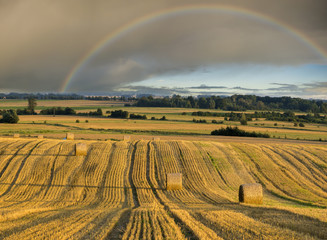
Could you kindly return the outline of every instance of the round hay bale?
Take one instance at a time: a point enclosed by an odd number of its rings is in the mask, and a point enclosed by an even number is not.
[[[66,135],[66,139],[69,140],[74,140],[74,134],[72,133],[67,133]]]
[[[247,184],[244,184],[240,185],[239,192],[239,202],[243,203],[254,204],[262,204],[263,202],[263,192],[262,185],[258,183],[251,183]]]
[[[132,138],[130,136],[126,135],[124,135],[123,139],[124,141],[128,141]]]
[[[13,137],[16,138],[20,138],[20,134],[14,134]]]
[[[182,188],[182,174],[180,173],[167,173],[166,178],[166,189],[169,190],[181,190]]]
[[[43,135],[38,135],[38,139],[43,139]]]
[[[155,141],[159,141],[160,139],[160,137],[153,137],[154,142]]]
[[[77,143],[75,146],[75,152],[76,156],[86,156],[87,154],[87,145],[84,143]]]

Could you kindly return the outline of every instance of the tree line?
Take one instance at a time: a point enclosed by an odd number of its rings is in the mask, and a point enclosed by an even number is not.
[[[173,97],[158,98],[154,98],[151,96],[139,98],[135,104],[137,107],[167,107],[190,108],[213,109],[217,109],[229,111],[263,110],[287,110],[316,113],[327,113],[327,102],[320,100],[310,100],[298,98],[286,97],[271,97],[267,96],[263,97],[252,95],[235,95],[228,97],[213,96],[196,98],[191,96],[186,97],[182,97],[178,95],[174,95]]]
[[[0,94],[0,99],[26,99],[33,98],[39,100],[49,100],[47,99],[54,100],[78,100],[85,99],[85,97],[81,95],[75,94],[70,94],[50,93],[33,93],[35,94],[27,93],[18,93],[12,92],[14,93],[7,93],[9,94],[1,93]]]
[[[211,134],[212,135],[232,136],[249,137],[255,137],[266,138],[270,138],[270,135],[265,133],[255,132],[250,132],[240,129],[237,127],[226,126],[228,127],[224,128],[223,127],[217,130],[212,131]]]
[[[264,111],[260,112],[256,111],[254,113],[250,113],[220,112],[197,111],[190,114],[193,116],[203,116],[224,117],[224,121],[241,121],[243,116],[243,120],[250,121],[254,119],[265,118],[266,120],[277,121],[300,122],[312,123],[316,123],[327,124],[327,115],[322,115],[318,113],[314,113],[300,114],[296,115],[293,111],[288,110],[284,112]],[[188,115],[185,112],[181,115]]]

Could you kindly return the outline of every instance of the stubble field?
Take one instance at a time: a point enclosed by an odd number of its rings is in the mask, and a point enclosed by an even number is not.
[[[7,239],[211,239],[327,239],[327,145],[256,143],[222,143],[210,141],[183,141],[163,140],[155,141],[141,140],[129,141],[45,140],[0,138],[0,239]],[[238,204],[238,188],[240,184],[258,182],[264,186],[264,204],[260,206],[242,204]],[[165,191],[166,173],[179,172],[183,174],[183,190]],[[75,143],[84,142],[88,147],[87,156],[75,156]]]

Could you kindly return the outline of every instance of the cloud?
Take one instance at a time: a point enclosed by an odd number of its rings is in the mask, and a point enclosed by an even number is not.
[[[315,82],[313,83],[309,83],[303,84],[303,86],[304,92],[313,94],[314,93],[322,95],[320,94],[327,96],[327,82]]]
[[[262,90],[268,94],[266,95],[283,96],[289,96],[305,98],[326,99],[327,99],[327,82],[314,82],[310,83],[304,83],[296,85],[294,84],[272,83],[272,85],[276,85],[281,87],[272,88],[268,88],[264,90]]]
[[[327,82],[315,82],[308,84],[308,83],[296,85],[292,84],[276,83],[271,83],[271,85],[275,85],[280,87],[270,88],[260,88],[262,89],[239,87],[217,87],[225,90],[221,91],[200,91],[203,90],[209,90],[216,89],[216,87],[210,88],[206,85],[198,87],[173,88],[165,87],[158,87],[136,86],[127,86],[124,88],[119,89],[119,90],[129,94],[135,93],[136,94],[147,94],[165,96],[176,94],[185,95],[229,95],[240,94],[239,90],[241,90],[243,94],[247,94],[251,95],[253,94],[261,96],[288,96],[297,97],[312,98],[313,95],[317,99],[326,99],[327,93]]]
[[[182,88],[175,88],[161,87],[157,87],[139,86],[128,86],[118,89],[120,91],[125,93],[134,94],[147,94],[154,95],[167,96],[175,94],[188,95],[192,94],[189,90]]]
[[[321,63],[321,58],[312,48],[286,30],[249,17],[234,14],[200,11],[172,15],[134,28],[119,37],[86,63],[74,77],[68,90],[76,92],[95,91],[109,91],[127,84],[141,81],[156,76],[167,76],[192,73],[207,67],[211,68],[221,64],[247,64],[292,65],[312,63]],[[0,45],[0,89],[15,89],[21,91],[58,91],[71,70],[87,51],[107,35],[143,16],[166,9],[197,3],[199,1],[189,0],[174,1],[170,0],[145,0],[132,7],[129,1],[80,0],[77,5],[75,1],[23,0],[15,1],[0,1],[0,28],[1,32]],[[323,10],[327,8],[325,1],[316,0],[314,5],[310,0],[293,0],[264,2],[257,0],[244,1],[238,0],[232,2],[223,0],[219,2],[249,9],[267,15],[296,27],[326,48],[327,44],[327,17]],[[205,0],[200,3],[217,4],[212,0]],[[201,89],[215,89],[214,86]]]
[[[292,84],[276,83],[271,83],[272,85],[276,85],[280,87],[270,88],[269,88],[265,90],[272,91],[287,91],[292,92],[300,90],[299,86],[297,85]]]
[[[255,92],[260,90],[261,89],[256,89],[246,88],[238,86],[236,87],[230,88],[236,90],[251,91]]]
[[[188,89],[209,89],[207,90],[212,89],[224,89],[228,87],[222,86],[208,86],[204,84],[202,84],[199,86],[188,87]]]

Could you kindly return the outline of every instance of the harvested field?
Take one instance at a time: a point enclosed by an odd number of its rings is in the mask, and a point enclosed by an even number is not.
[[[167,135],[177,137],[183,136],[184,137],[210,137],[211,131],[233,124],[240,124],[238,123],[212,124],[210,118],[207,123],[196,123],[192,122],[192,116],[172,115],[167,117],[168,121],[148,120],[114,119],[103,117],[99,118],[95,117],[79,116],[66,116],[28,115],[20,115],[20,120],[18,124],[15,124],[15,131],[9,124],[0,124],[0,135],[13,135],[13,133],[20,133],[21,136],[42,134],[46,137],[56,134],[62,134],[66,132],[72,132],[86,135],[87,139],[95,139],[106,138],[106,135],[111,134],[133,135],[137,135],[162,136]],[[306,128],[293,127],[293,123],[285,122],[275,127],[274,122],[266,121],[261,121],[262,124],[253,121],[247,126],[238,126],[242,129],[248,131],[253,131],[270,134],[271,138],[275,138],[278,141],[285,139],[292,139],[300,141],[306,140],[327,141],[327,129],[326,125],[320,124],[306,124]],[[178,117],[187,117],[187,119],[181,120]],[[77,124],[76,120],[80,121]]]
[[[256,143],[224,143],[209,141],[138,140],[124,141],[97,141],[0,138],[0,239],[203,239],[327,239],[327,145]],[[238,204],[238,192],[240,184],[257,182],[263,185],[263,205]],[[183,173],[183,186],[182,190],[166,191],[166,173]],[[81,142],[86,143],[88,150],[87,156],[75,156],[75,145]]]

